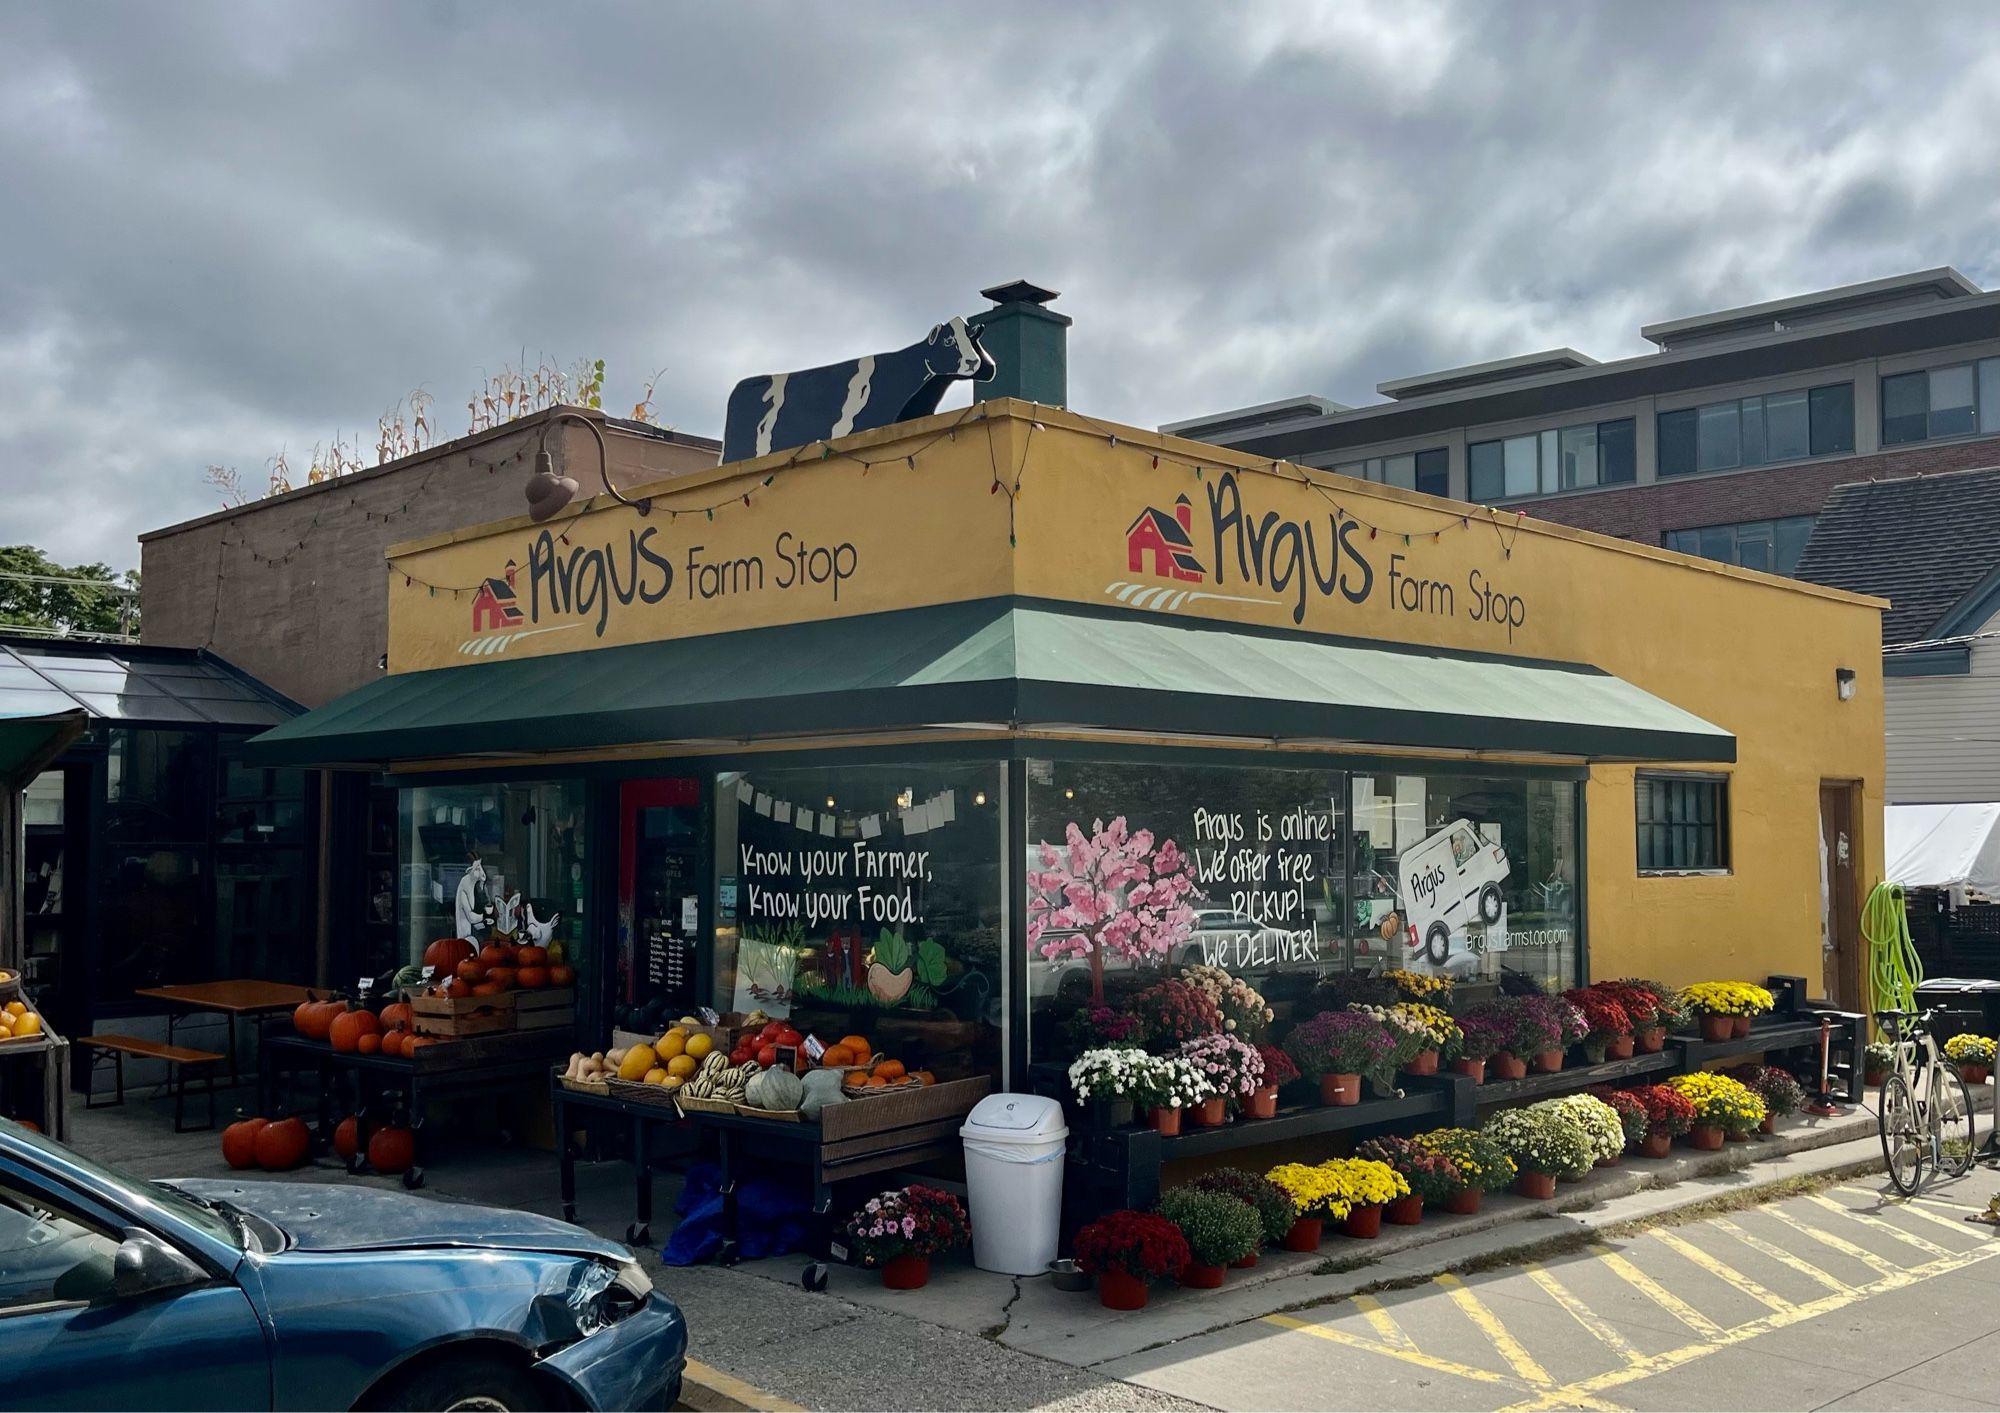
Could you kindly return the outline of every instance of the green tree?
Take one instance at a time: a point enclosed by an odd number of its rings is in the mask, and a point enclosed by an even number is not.
[[[129,570],[121,577],[102,562],[67,567],[31,545],[0,546],[0,631],[15,627],[61,633],[104,635],[138,634],[138,572]]]

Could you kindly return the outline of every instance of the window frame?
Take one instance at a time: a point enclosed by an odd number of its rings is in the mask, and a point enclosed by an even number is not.
[[[1722,877],[1733,876],[1730,774],[1723,772],[1636,770],[1634,777],[1635,869],[1638,877]],[[1648,818],[1640,813],[1641,785],[1709,786],[1714,788],[1713,821]],[[1647,865],[1647,829],[1693,829],[1698,840],[1703,829],[1713,829],[1715,865],[1686,867]]]
[[[1780,466],[1854,453],[1852,380],[1790,387],[1662,410],[1656,413],[1655,462],[1656,480],[1715,475]],[[1804,406],[1806,451],[1802,456],[1769,456],[1768,405],[1771,399],[1802,398]],[[1827,442],[1845,441],[1845,445],[1822,446],[1815,436],[1814,407],[1826,405],[1828,394],[1843,387],[1847,390],[1847,431],[1844,439],[1829,433]],[[1705,417],[1718,421],[1726,414],[1732,415],[1736,428],[1734,459],[1703,466],[1702,429]],[[1686,450],[1687,464],[1670,463],[1667,451],[1670,446]],[[1746,451],[1752,444],[1761,449],[1753,461]],[[1749,418],[1756,420],[1754,437],[1749,429]],[[1685,435],[1674,435],[1685,426]]]
[[[2000,387],[2000,354],[1962,359],[1919,368],[1881,374],[1878,379],[1878,433],[1882,449],[1934,442],[1960,441],[2000,435],[2000,410],[1986,409],[1983,393],[1991,387]],[[1939,373],[1955,373],[1963,369],[1970,385],[1970,430],[1936,431],[1932,426],[1940,411],[1932,405],[1933,379]],[[1925,427],[1922,436],[1891,436],[1888,387],[1892,384],[1903,385],[1922,378]],[[1905,413],[1904,419],[1913,418],[1915,413]]]
[[[1375,484],[1388,485],[1443,497],[1449,494],[1449,449],[1442,445],[1381,454],[1335,464],[1327,468],[1334,473]],[[1388,479],[1388,464],[1406,460],[1411,464],[1409,485]]]
[[[1745,541],[1745,532],[1749,532],[1749,543],[1766,545],[1769,549],[1771,565],[1758,571],[1785,577],[1795,577],[1796,556],[1790,568],[1778,568],[1781,526],[1794,527],[1801,521],[1809,540],[1816,515],[1796,515],[1702,526],[1689,526],[1661,531],[1661,546],[1669,550],[1741,568],[1759,569],[1742,561],[1741,551]],[[1692,548],[1675,542],[1678,536],[1699,536],[1726,531],[1730,535],[1730,558],[1722,558],[1709,554],[1698,545]],[[1799,543],[1799,552],[1803,553],[1804,541]]]
[[[1491,504],[1576,494],[1637,484],[1636,415],[1593,420],[1481,439],[1467,444],[1467,499],[1478,503]],[[1595,463],[1592,480],[1563,485],[1564,446],[1588,431]],[[1535,490],[1515,492],[1507,491],[1508,447],[1525,442],[1533,448]],[[1486,448],[1498,448],[1500,485],[1496,494],[1483,494],[1474,483],[1476,454]],[[1607,446],[1619,447],[1628,462],[1620,479],[1607,478]]]

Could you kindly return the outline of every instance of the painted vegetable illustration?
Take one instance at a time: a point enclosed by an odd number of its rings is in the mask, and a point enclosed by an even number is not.
[[[912,949],[907,939],[899,932],[885,929],[880,935],[873,950],[873,960],[868,969],[867,982],[869,993],[884,1005],[893,1005],[902,1001],[912,985]]]

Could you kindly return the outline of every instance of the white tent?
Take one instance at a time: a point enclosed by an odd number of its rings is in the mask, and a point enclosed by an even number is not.
[[[2000,898],[2000,802],[1932,805],[1890,805],[1885,808],[1885,877],[1909,889],[1926,888],[1950,889],[1961,896],[1966,890]]]

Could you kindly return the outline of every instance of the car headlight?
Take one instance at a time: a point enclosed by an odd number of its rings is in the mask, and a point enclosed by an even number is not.
[[[619,1264],[611,1286],[629,1299],[632,1308],[638,1308],[645,1304],[653,1290],[653,1283],[638,1260],[632,1259]]]

